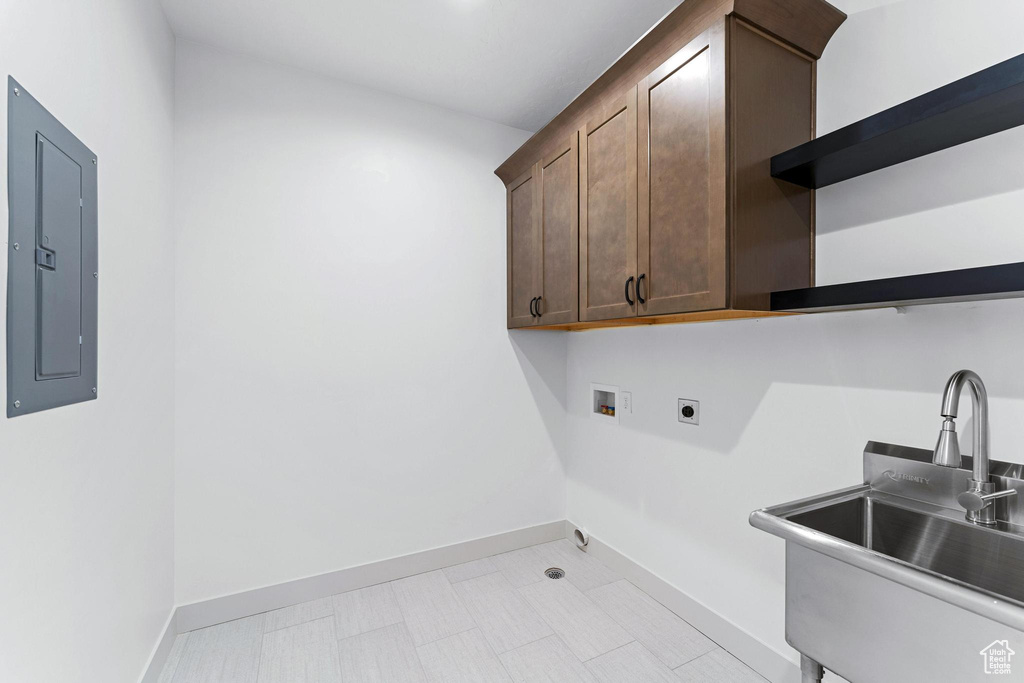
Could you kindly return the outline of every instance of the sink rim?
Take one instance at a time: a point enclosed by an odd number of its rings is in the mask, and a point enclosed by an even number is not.
[[[937,517],[969,527],[976,532],[1007,535],[1024,542],[1024,530],[1008,524],[1000,528],[984,528],[971,524],[955,511],[935,505],[873,490],[869,484],[862,484],[758,510],[750,514],[749,522],[754,527],[869,572],[1019,630],[1024,630],[1024,602],[996,593],[847,541],[792,521],[789,517],[861,498],[866,498],[928,516]]]
[[[866,484],[830,493],[763,509],[786,519],[802,514],[834,506],[859,498],[875,501],[883,505],[900,508],[921,515],[940,518],[968,529],[973,533],[994,534],[1003,535],[1024,542],[1024,527],[1000,521],[994,526],[982,526],[966,521],[963,509],[955,510],[932,503],[917,500],[874,489]]]

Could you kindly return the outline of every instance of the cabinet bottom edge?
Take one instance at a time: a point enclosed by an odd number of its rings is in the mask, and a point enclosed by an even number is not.
[[[718,310],[612,319],[546,325],[542,324],[520,329],[578,331],[615,327],[630,327],[666,324],[676,324],[777,317],[799,315],[801,313],[757,310],[722,309]]]

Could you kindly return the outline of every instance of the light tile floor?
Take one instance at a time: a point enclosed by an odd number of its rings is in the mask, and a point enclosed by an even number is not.
[[[179,635],[159,683],[681,683],[764,683],[764,679],[655,600],[568,541],[555,541]],[[567,573],[563,580],[548,579],[543,573],[548,567],[560,567]]]

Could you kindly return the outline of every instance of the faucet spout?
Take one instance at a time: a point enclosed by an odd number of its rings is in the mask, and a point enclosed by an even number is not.
[[[936,464],[951,467],[959,467],[960,461],[954,421],[957,417],[960,398],[965,385],[969,386],[971,391],[974,426],[973,479],[980,482],[989,482],[989,437],[988,396],[984,383],[975,372],[968,370],[960,370],[952,375],[947,382],[943,395],[941,415],[946,419],[932,460]],[[954,463],[953,451],[956,455]]]
[[[977,374],[969,370],[960,370],[952,375],[946,385],[943,397],[941,414],[945,418],[933,456],[933,463],[940,466],[960,468],[961,460],[955,425],[961,394],[965,385],[970,387],[974,420],[974,449],[972,478],[968,483],[968,490],[958,496],[957,501],[966,511],[966,519],[975,524],[993,526],[997,524],[994,503],[997,499],[1016,495],[1016,489],[996,491],[990,476],[988,398],[985,385]]]

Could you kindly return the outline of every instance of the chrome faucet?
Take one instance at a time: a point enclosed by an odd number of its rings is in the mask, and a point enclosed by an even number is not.
[[[1017,494],[1015,489],[1009,489],[997,492],[990,478],[988,400],[986,388],[980,377],[971,370],[960,370],[950,377],[944,391],[941,415],[945,418],[933,456],[933,464],[958,469],[962,463],[955,426],[960,397],[965,384],[970,385],[974,422],[974,441],[973,472],[966,491],[957,496],[957,501],[967,511],[966,519],[975,524],[992,526],[996,524],[993,500]]]

